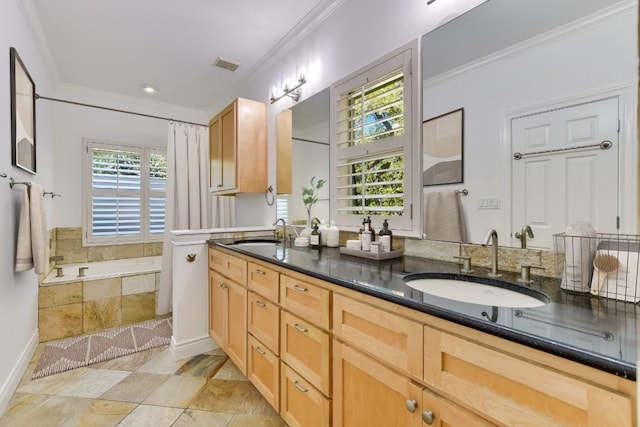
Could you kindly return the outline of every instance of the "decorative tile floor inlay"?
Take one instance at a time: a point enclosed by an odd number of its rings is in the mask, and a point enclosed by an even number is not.
[[[74,427],[122,427],[126,426],[145,427],[247,427],[251,426],[286,427],[284,421],[220,349],[174,362],[167,345],[39,379],[31,379],[45,344],[40,344],[18,388],[0,418],[1,427]]]

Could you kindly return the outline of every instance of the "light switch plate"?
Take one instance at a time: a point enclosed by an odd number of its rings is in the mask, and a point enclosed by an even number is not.
[[[498,198],[482,198],[478,199],[478,208],[481,209],[499,209],[500,207],[500,199]]]

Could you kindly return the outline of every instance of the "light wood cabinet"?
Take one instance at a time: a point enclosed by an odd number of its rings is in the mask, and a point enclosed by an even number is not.
[[[210,334],[227,354],[241,372],[246,375],[247,302],[247,292],[246,288],[210,269],[209,274],[210,305],[211,310],[210,321]]]
[[[279,299],[279,273],[269,268],[250,262],[248,264],[248,288],[253,291],[263,296],[273,302],[278,303]]]
[[[281,275],[280,279],[281,287],[280,291],[282,308],[291,312],[319,327],[326,330],[330,328],[330,308],[331,291],[303,280],[285,275]]]
[[[209,121],[210,184],[210,191],[216,194],[230,194],[263,192],[267,187],[267,146],[266,123],[266,107],[264,103],[241,98],[237,98]]]
[[[253,292],[249,292],[248,303],[248,332],[260,341],[275,354],[279,354],[280,316],[280,309],[276,304],[261,296]]]
[[[278,411],[280,407],[280,395],[279,391],[280,373],[280,363],[279,358],[259,341],[250,334],[248,338],[247,369],[247,376],[250,381],[273,407]]]
[[[331,425],[331,400],[326,397],[304,378],[284,363],[281,361],[281,404],[280,413],[285,422],[292,427],[326,427]],[[381,425],[379,424],[369,424],[372,425]]]
[[[482,416],[499,424],[526,426],[630,426],[633,415],[632,400],[630,396],[573,377],[570,372],[564,373],[552,368],[536,365],[499,350],[426,326],[424,330],[424,363],[425,381],[443,393],[455,397],[459,403],[474,410]]]

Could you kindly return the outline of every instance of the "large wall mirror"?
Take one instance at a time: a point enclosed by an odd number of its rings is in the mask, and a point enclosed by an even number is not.
[[[330,146],[329,124],[330,106],[329,99],[331,91],[327,88],[300,102],[291,108],[291,194],[279,195],[278,199],[281,206],[287,206],[287,216],[291,224],[300,225],[307,222],[307,212],[302,200],[302,187],[309,187],[311,178],[327,180],[327,183],[318,191],[318,201],[312,206],[311,216],[328,222],[330,218],[329,195],[330,187],[329,180],[330,164],[329,166]],[[287,167],[279,158],[277,168]]]
[[[514,237],[528,223],[536,236],[527,240],[529,248],[553,249],[553,234],[565,231],[568,225],[584,221],[591,223],[600,232],[619,232],[633,234],[637,232],[637,182],[636,113],[638,74],[638,8],[636,0],[489,0],[422,37],[422,121],[464,108],[464,183],[423,187],[424,192],[468,189],[468,195],[461,196],[469,243],[481,243],[489,227],[499,231],[500,245],[519,247],[522,243]],[[610,141],[610,148],[604,149],[602,141]]]

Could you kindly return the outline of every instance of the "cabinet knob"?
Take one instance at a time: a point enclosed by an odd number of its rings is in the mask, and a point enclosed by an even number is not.
[[[433,412],[429,410],[426,410],[421,413],[423,422],[429,425],[432,425],[434,421],[434,416]]]
[[[416,401],[412,399],[408,399],[410,400],[406,400],[405,405],[406,409],[410,412],[413,413],[417,410],[417,406],[418,406]]]
[[[191,263],[192,262],[196,259],[196,254],[187,254],[186,258],[187,262]]]

